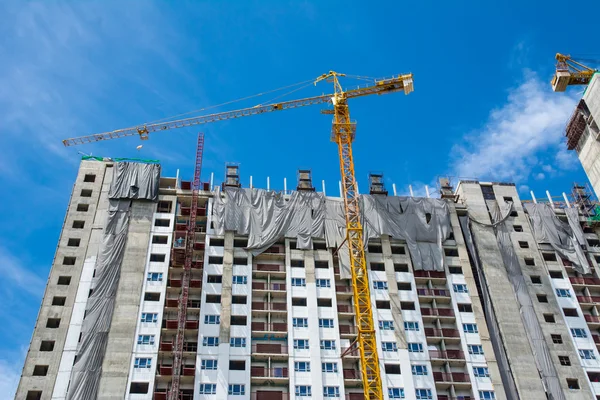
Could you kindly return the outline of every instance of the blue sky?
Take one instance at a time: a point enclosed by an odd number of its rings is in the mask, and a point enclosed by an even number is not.
[[[351,105],[352,117],[358,121],[355,155],[359,186],[366,188],[368,171],[383,171],[389,188],[393,182],[403,194],[411,183],[420,194],[441,175],[516,182],[526,199],[530,187],[541,197],[547,188],[556,196],[586,178],[573,153],[566,151],[563,141],[564,126],[582,89],[552,94],[549,84],[556,52],[587,55],[593,51],[594,26],[572,17],[556,18],[564,2],[437,2],[379,2],[376,6],[337,1],[219,1],[212,2],[118,1],[52,2],[5,1],[0,3],[0,180],[6,210],[0,222],[0,292],[0,393],[12,393],[17,384],[80,158],[78,151],[104,156],[156,158],[162,160],[164,174],[174,176],[179,167],[184,178],[192,175],[196,128],[158,133],[138,151],[139,140],[133,138],[64,149],[61,139],[111,130],[196,110],[314,78],[330,69],[355,75],[380,77],[413,71],[416,92],[355,99]],[[335,146],[329,141],[330,119],[316,106],[207,125],[203,178],[213,172],[220,182],[225,162],[239,162],[244,185],[252,174],[255,186],[264,186],[269,175],[272,187],[282,189],[284,176],[293,187],[297,168],[311,168],[316,181],[326,180],[330,195],[337,187],[339,172]],[[331,92],[326,82],[292,94],[287,99]],[[265,102],[272,98],[267,95],[230,105],[237,108]]]

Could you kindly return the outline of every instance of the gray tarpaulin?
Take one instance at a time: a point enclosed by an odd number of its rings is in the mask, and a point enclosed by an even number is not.
[[[582,246],[586,244],[581,226],[579,222],[578,210],[571,208],[564,209],[569,223],[562,222],[556,215],[553,209],[547,204],[526,203],[525,208],[532,224],[535,238],[538,243],[548,243],[564,258],[569,260],[577,271],[583,274],[587,274],[591,273],[589,263],[583,251]]]
[[[512,210],[513,202],[505,203],[501,208],[495,200],[487,200],[486,203],[492,217],[494,232],[496,236],[499,248],[509,280],[513,287],[519,306],[521,316],[540,376],[547,392],[552,399],[559,400],[566,399],[560,385],[559,379],[532,302],[527,287],[526,281],[520,266],[518,257],[514,249],[509,230],[504,222]],[[473,222],[478,222],[472,219]]]
[[[324,197],[322,193],[308,192],[292,192],[287,201],[281,193],[259,189],[226,188],[222,193],[215,196],[213,211],[216,231],[218,235],[223,235],[225,231],[234,231],[241,235],[249,235],[248,248],[256,256],[282,238],[297,239],[297,249],[312,249],[312,238],[325,238],[328,247],[335,248],[343,244],[346,235],[344,205],[343,201]],[[415,270],[444,270],[444,257],[442,243],[448,238],[451,228],[448,208],[445,200],[426,198],[396,197],[362,195],[360,199],[365,241],[385,235],[406,241]],[[338,253],[340,257],[341,277],[345,279],[350,278],[348,249],[344,244]]]
[[[160,165],[151,165],[136,163],[117,163],[113,171],[113,178],[109,194],[109,205],[103,240],[96,266],[95,287],[86,304],[86,314],[82,326],[82,338],[77,353],[77,357],[72,372],[67,396],[67,400],[96,400],[102,370],[101,369],[106,349],[120,274],[121,266],[126,246],[132,198],[157,201],[154,188],[158,189],[160,170]],[[125,182],[131,183],[131,188],[127,191]]]

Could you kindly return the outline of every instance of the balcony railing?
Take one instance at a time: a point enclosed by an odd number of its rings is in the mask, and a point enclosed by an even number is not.
[[[349,325],[340,324],[339,326],[339,330],[340,334],[357,334],[357,330],[355,326]]]
[[[353,291],[352,287],[348,286],[346,286],[336,285],[336,292],[347,293],[352,293]]]
[[[275,344],[266,343],[260,344],[252,344],[252,353],[261,354],[288,354],[288,347],[285,345],[275,343]]]
[[[360,373],[358,370],[350,369],[343,369],[343,373],[344,379],[361,379]]]
[[[265,390],[262,390],[258,392],[253,392],[249,395],[251,400],[288,400],[291,398],[289,393]]]
[[[281,291],[285,291],[286,289],[286,284],[284,283],[272,283],[269,285],[265,282],[252,282],[252,289],[255,290],[262,290]]]
[[[598,316],[588,315],[584,315],[586,321],[592,323],[600,323],[600,317]]]
[[[252,322],[251,325],[251,329],[254,331],[260,331],[283,332],[287,332],[287,322],[273,322],[269,324],[270,323],[262,322]]]
[[[338,304],[337,307],[337,309],[339,313],[354,313],[353,308],[351,305],[344,305]]]
[[[166,319],[168,320],[163,320],[163,324],[162,325],[163,329],[177,329],[178,325],[178,320],[176,319]],[[186,320],[185,323],[185,328],[188,329],[198,329],[199,325],[199,321],[197,320]]]
[[[273,302],[269,303],[263,302],[252,302],[252,310],[261,311],[286,311],[287,309],[287,303],[281,302]]]
[[[438,279],[443,279],[446,277],[444,272],[440,271],[430,271],[420,270],[418,271],[414,271],[414,276],[417,277],[424,277]]]
[[[594,341],[596,344],[600,344],[600,335],[597,335],[593,334],[592,337]]]
[[[577,296],[577,299],[579,303],[600,303],[600,296]]]
[[[444,289],[433,289],[417,288],[417,294],[420,296],[426,296],[445,297],[449,297],[450,295],[449,291]]]
[[[421,308],[421,315],[432,316],[452,317],[456,314],[454,314],[454,310],[449,308]]]
[[[464,353],[460,350],[455,350],[449,349],[451,350],[429,350],[429,354],[431,359],[439,359],[460,360],[464,360],[465,358]]]
[[[600,285],[600,279],[593,277],[569,277],[570,280],[572,284],[587,285],[592,285],[592,286],[596,285]]]
[[[253,266],[253,271],[257,272],[285,272],[285,267],[284,265],[274,264],[257,264]]]
[[[433,372],[434,382],[444,382],[465,383],[470,382],[469,375],[465,373],[455,373],[437,372]]]
[[[445,328],[440,329],[434,328],[424,328],[424,332],[426,336],[431,337],[437,337],[456,338],[460,337],[460,335],[459,331],[455,329]]]
[[[251,377],[260,377],[285,378],[289,378],[288,367],[279,367],[269,368],[261,366],[251,366]]]
[[[458,396],[440,395],[438,393],[437,398],[439,400],[472,400],[471,396]]]

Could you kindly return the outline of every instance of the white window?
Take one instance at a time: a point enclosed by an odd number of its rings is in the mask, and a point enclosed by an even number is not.
[[[404,323],[404,327],[405,331],[419,331],[419,323],[414,321],[405,321]]]
[[[199,394],[205,394],[209,395],[210,394],[216,394],[216,384],[212,384],[206,383],[208,384],[200,384],[199,387],[200,389]]]
[[[570,330],[573,337],[578,338],[587,338],[587,333],[585,329],[581,328],[571,328]]]
[[[297,372],[310,372],[310,362],[300,361],[298,361],[294,363],[294,371]]]
[[[422,343],[408,343],[408,350],[409,352],[422,353],[423,351],[423,347]]]
[[[294,341],[293,343],[294,349],[301,350],[308,350],[309,348],[309,340],[307,339],[294,339]]]
[[[218,315],[205,315],[204,324],[215,325],[221,324],[220,323],[220,316]]]
[[[211,359],[201,360],[201,369],[204,370],[216,370],[217,368],[218,363],[217,360]]]
[[[141,316],[141,322],[152,323],[156,323],[158,314],[156,313],[142,313]]]
[[[580,349],[579,352],[580,357],[583,359],[591,360],[596,359],[593,350],[585,349]]]
[[[478,333],[478,328],[476,324],[470,323],[463,323],[463,332],[466,333]]]
[[[570,298],[571,296],[570,290],[566,289],[556,289],[556,293],[558,297]]]
[[[293,318],[293,327],[297,327],[299,328],[304,327],[304,328],[308,326],[308,322],[307,318]]]
[[[329,288],[331,287],[330,279],[317,279],[316,282],[316,287]]]
[[[292,286],[301,287],[305,287],[306,285],[306,279],[304,278],[291,278],[291,284]]]
[[[396,342],[382,342],[382,350],[385,352],[397,352],[397,346]]]
[[[233,284],[247,284],[247,276],[241,275],[234,275],[233,278]]]
[[[475,377],[481,377],[479,378],[485,377],[485,378],[489,377],[489,371],[487,367],[473,367],[473,372]]]
[[[403,388],[388,388],[388,397],[391,399],[404,399],[405,397]]]
[[[307,385],[296,385],[295,388],[295,393],[296,397],[312,397],[311,386]]]
[[[416,394],[416,399],[419,400],[431,400],[433,399],[432,395],[432,391],[429,389],[417,389],[415,390]]]
[[[453,289],[455,293],[468,293],[468,289],[466,284],[453,284]]]
[[[319,319],[319,327],[322,328],[332,328],[334,327],[334,323],[333,319]]]
[[[394,330],[394,326],[393,321],[389,321],[381,320],[379,322],[379,329],[382,330]]]
[[[151,368],[152,359],[150,358],[135,358],[134,364],[134,368],[139,369],[147,369]]]
[[[336,349],[336,345],[335,340],[321,340],[320,343],[320,349],[325,350],[334,350]]]
[[[147,281],[158,282],[162,281],[163,279],[163,273],[152,272],[147,274]]]
[[[340,396],[339,387],[335,386],[324,386],[323,389],[323,397],[326,398],[339,398]]]
[[[241,384],[230,384],[228,390],[228,394],[231,395],[245,395],[245,385]]]
[[[219,337],[203,337],[203,346],[208,347],[218,347],[219,343]]]
[[[154,345],[155,341],[154,342],[155,336],[153,335],[139,335],[138,338],[137,344],[140,345]]]
[[[427,375],[427,366],[425,365],[412,365],[411,370],[412,370],[412,374],[415,375],[421,376],[422,375]]]
[[[246,338],[242,337],[231,337],[230,340],[230,347],[243,348],[247,347],[246,346]]]
[[[374,289],[379,290],[387,290],[388,288],[387,282],[383,281],[373,281],[373,285]]]
[[[488,391],[480,390],[479,393],[479,399],[482,400],[494,400],[495,398],[495,393],[492,391]]]
[[[468,350],[469,354],[476,355],[482,355],[484,354],[483,349],[481,345],[468,345]]]
[[[329,362],[325,363],[322,363],[322,372],[329,373],[336,373],[338,372],[337,363]]]

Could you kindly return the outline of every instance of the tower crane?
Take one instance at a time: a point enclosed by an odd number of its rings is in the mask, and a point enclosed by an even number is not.
[[[356,129],[356,122],[350,119],[348,100],[353,98],[376,94],[380,95],[402,91],[407,94],[413,91],[413,74],[404,74],[382,79],[376,79],[364,86],[344,91],[338,79],[346,74],[331,71],[318,77],[314,82],[326,81],[333,84],[334,92],[330,94],[240,109],[196,117],[144,125],[80,137],[63,140],[64,146],[69,146],[137,135],[143,140],[147,140],[150,133],[177,128],[187,127],[270,112],[302,107],[317,104],[332,104],[332,109],[322,110],[323,114],[333,114],[331,140],[337,144],[342,182],[347,236],[346,240],[349,249],[352,283],[355,311],[358,330],[357,341],[360,354],[363,387],[366,400],[383,400],[383,395],[374,324],[371,306],[370,292],[363,240],[363,231],[360,218],[359,198],[356,184],[352,146]],[[175,400],[179,394],[175,392],[168,397]]]
[[[589,67],[581,63],[586,61],[581,59],[578,61],[568,55],[557,53],[555,57],[557,61],[556,66],[556,71],[551,82],[553,91],[558,92],[562,92],[566,91],[567,86],[574,85],[586,85],[590,83],[592,77],[598,70]],[[594,60],[587,60],[587,61],[597,62]]]

